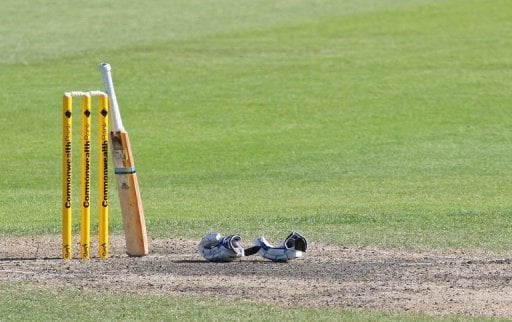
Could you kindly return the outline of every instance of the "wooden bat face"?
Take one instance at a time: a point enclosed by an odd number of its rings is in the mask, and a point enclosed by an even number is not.
[[[124,130],[123,131],[111,132],[111,144],[114,161],[116,178],[125,234],[127,254],[131,256],[144,256],[149,253],[145,222],[145,219],[139,187],[138,180],[133,159],[129,137]]]

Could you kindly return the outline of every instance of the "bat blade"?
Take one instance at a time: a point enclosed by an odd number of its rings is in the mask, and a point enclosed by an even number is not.
[[[111,131],[111,144],[115,170],[115,174],[123,221],[126,243],[126,251],[129,256],[144,256],[149,253],[144,213],[140,191],[128,133],[125,131]]]

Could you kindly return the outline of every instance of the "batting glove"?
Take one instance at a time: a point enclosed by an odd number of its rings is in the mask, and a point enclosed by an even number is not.
[[[198,247],[199,252],[206,260],[214,262],[229,262],[244,256],[244,248],[240,245],[241,237],[237,235],[232,235],[224,237],[219,233],[210,233],[204,237],[199,244]]]
[[[275,262],[286,262],[297,258],[301,258],[307,249],[307,242],[304,236],[297,232],[292,232],[286,237],[287,238],[275,247],[268,243],[264,236],[260,237],[255,241],[256,246],[260,247],[258,254],[262,256]]]

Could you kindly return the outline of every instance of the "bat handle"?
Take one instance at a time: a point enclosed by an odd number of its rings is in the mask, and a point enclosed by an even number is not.
[[[104,84],[105,90],[108,96],[109,96],[111,113],[112,127],[112,131],[124,131],[124,127],[122,121],[118,104],[114,88],[111,72],[111,65],[107,63],[101,63],[100,68]]]

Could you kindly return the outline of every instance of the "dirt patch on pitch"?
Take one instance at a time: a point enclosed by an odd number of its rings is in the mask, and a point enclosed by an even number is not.
[[[196,252],[197,241],[177,239],[152,239],[151,244],[151,255],[140,258],[131,258],[124,255],[124,240],[119,237],[112,238],[111,256],[108,260],[92,259],[88,261],[78,260],[65,261],[60,258],[60,241],[58,237],[35,237],[31,238],[0,238],[0,281],[32,281],[42,286],[71,285],[84,289],[132,293],[207,295],[238,298],[290,307],[324,307],[361,308],[446,314],[454,313],[458,314],[512,317],[512,260],[499,255],[453,251],[413,251],[367,248],[348,248],[323,245],[311,242],[305,258],[287,263],[274,263],[257,256],[247,257],[232,263],[206,263]]]

